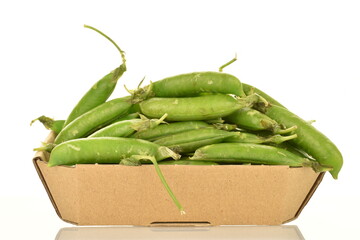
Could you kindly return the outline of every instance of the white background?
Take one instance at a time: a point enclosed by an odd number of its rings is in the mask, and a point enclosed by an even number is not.
[[[73,106],[94,82],[119,65],[121,59],[115,48],[105,39],[93,31],[83,28],[84,23],[100,29],[114,39],[126,53],[128,71],[120,80],[112,98],[124,95],[123,83],[133,89],[145,75],[147,81],[160,79],[167,76],[194,71],[217,71],[218,67],[232,58],[237,53],[239,60],[224,70],[235,75],[242,81],[256,86],[268,93],[304,119],[317,121],[313,124],[332,140],[342,152],[345,163],[338,180],[334,181],[328,173],[316,192],[298,219],[290,223],[297,226],[306,239],[348,239],[360,239],[358,231],[360,194],[358,173],[360,169],[359,150],[359,120],[360,40],[360,8],[357,1],[158,1],[13,1],[0,2],[0,82],[1,125],[0,210],[0,239],[54,239],[59,229],[72,226],[58,219],[32,164],[33,148],[39,146],[48,133],[39,123],[29,126],[31,120],[43,114],[58,119],[65,119]]]

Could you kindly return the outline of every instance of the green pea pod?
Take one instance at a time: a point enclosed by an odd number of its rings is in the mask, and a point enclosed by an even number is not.
[[[175,153],[168,148],[151,142],[139,139],[108,137],[100,137],[96,138],[85,138],[70,140],[57,145],[51,152],[48,164],[49,167],[53,166],[62,165],[89,164],[99,163],[106,164],[114,163],[116,164],[120,163],[121,159],[128,158],[134,155],[141,155],[154,156],[158,162],[159,161],[168,158],[179,159],[179,155]]]
[[[141,132],[142,131],[153,128],[162,123],[164,122],[162,121],[166,118],[166,114],[160,119],[148,119],[143,117],[140,119],[133,119],[121,121],[118,121],[103,128],[102,128],[87,137],[127,137],[137,131]]]
[[[299,156],[281,148],[261,144],[241,143],[220,143],[218,144],[209,145],[196,150],[191,160],[195,160],[212,161],[220,163],[248,163],[255,164],[278,165],[285,165],[293,167],[312,167],[316,172],[320,172],[329,170],[329,167],[321,165],[317,162]]]
[[[285,107],[276,100],[264,92],[257,88],[245,83],[242,83],[243,89],[246,94],[246,95],[250,95],[254,93],[256,93],[263,97],[264,98],[271,104],[283,107],[284,109]]]
[[[234,76],[230,74],[217,72],[194,72],[174,76],[170,77],[154,82],[142,89],[135,91],[134,96],[140,98],[155,97],[191,97],[196,96],[202,93],[212,93],[233,94],[241,97],[245,96],[240,80]],[[145,93],[145,97],[140,96]]]
[[[39,121],[43,124],[45,128],[53,131],[57,134],[62,130],[65,120],[55,120],[51,118],[47,117],[43,115],[31,121],[30,125],[32,125],[35,121]]]
[[[105,102],[110,96],[114,90],[116,86],[118,80],[123,74],[126,70],[126,62],[124,52],[120,49],[116,43],[103,33],[96,29],[90,26],[84,25],[84,27],[91,29],[99,33],[105,37],[114,44],[114,45],[119,51],[122,57],[123,63],[117,68],[105,76],[93,85],[81,99],[73,109],[66,120],[64,126],[65,127],[78,117]]]
[[[254,109],[247,107],[245,107],[234,112],[228,116],[224,118],[225,121],[236,124],[240,128],[248,130],[257,131],[263,131],[265,130],[270,131],[275,134],[285,134],[293,131],[297,128],[295,126],[285,129],[277,122],[266,115]]]
[[[243,98],[235,98],[229,95],[221,94],[210,94],[212,95],[207,95],[195,97],[181,98],[151,98],[140,103],[139,105],[142,113],[149,118],[158,118],[167,112],[168,116],[167,121],[183,121],[206,120],[220,118],[228,115],[241,108],[250,106],[260,101],[260,97],[254,94]]]
[[[258,144],[267,143],[280,144],[286,141],[288,141],[297,137],[297,136],[298,135],[294,134],[288,136],[276,135],[266,136],[266,137],[251,133],[243,132],[239,132],[239,134],[235,136],[231,136],[231,137],[225,139],[224,142],[231,143],[254,143]]]
[[[162,124],[150,129],[149,129],[139,132],[134,133],[131,137],[134,138],[144,139],[146,140],[153,141],[162,137],[191,130],[209,127],[211,127],[212,126],[206,123],[207,122],[199,121],[186,121],[184,122],[175,122],[167,124]]]
[[[213,128],[200,128],[202,129],[192,130],[188,131],[166,136],[153,142],[155,143],[169,148],[176,152],[181,153],[187,153],[192,152],[201,147],[204,146],[224,141],[226,138],[239,135],[239,132],[230,132]]]
[[[125,97],[123,98],[118,98],[104,103],[91,110],[80,116],[73,121],[68,125],[59,133],[55,139],[54,143],[56,144],[73,139],[85,137],[89,135],[101,127],[111,122],[120,117],[128,114],[128,111],[131,106],[131,97]]]
[[[303,150],[315,159],[321,164],[331,166],[334,168],[330,172],[334,179],[337,179],[343,164],[343,159],[342,155],[334,143],[327,137],[308,122],[302,119],[298,116],[286,109],[275,105],[273,105],[266,108],[265,114],[279,123],[287,127],[296,126],[298,127],[294,132],[298,137],[288,142]]]
[[[136,113],[131,113],[122,117],[121,117],[116,121],[121,121],[134,119],[138,119],[140,117],[139,113],[135,112]]]

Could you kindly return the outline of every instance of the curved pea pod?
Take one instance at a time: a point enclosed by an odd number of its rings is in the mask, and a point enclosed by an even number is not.
[[[155,143],[169,148],[176,152],[181,153],[187,153],[192,152],[201,147],[212,144],[221,142],[225,139],[232,136],[236,136],[240,133],[236,132],[230,132],[213,128],[200,128],[202,129],[192,130],[188,131],[166,136],[153,142]]]
[[[210,94],[212,95],[207,95],[195,97],[181,98],[159,98],[155,97],[144,101],[139,104],[141,112],[149,118],[158,118],[167,112],[167,121],[184,121],[205,120],[209,120],[223,117],[228,115],[241,108],[253,105],[255,103],[259,102],[260,100],[258,95],[252,95],[242,98],[235,98],[229,95],[221,94]]]
[[[64,127],[69,124],[78,117],[92,109],[104,103],[110,96],[114,90],[117,84],[118,80],[123,74],[126,70],[126,62],[125,58],[124,53],[113,40],[100,31],[90,26],[84,25],[84,27],[91,29],[99,33],[113,43],[120,53],[122,58],[123,63],[118,67],[102,78],[93,85],[83,96],[72,110],[65,122]]]
[[[51,118],[47,117],[43,115],[31,121],[30,125],[32,125],[35,121],[39,121],[43,124],[45,128],[53,131],[57,134],[61,131],[65,122],[65,120],[55,120]]]
[[[191,130],[209,127],[211,127],[212,126],[206,123],[207,122],[199,121],[186,121],[184,122],[174,122],[166,124],[162,124],[150,129],[145,130],[140,132],[137,132],[129,137],[143,139],[150,141],[153,141],[162,137],[174,134]]]
[[[329,170],[328,166],[322,166],[317,162],[299,156],[284,149],[272,146],[258,144],[244,143],[221,143],[217,144],[209,145],[196,150],[191,160],[195,160],[212,161],[220,163],[249,163],[254,164],[277,165],[285,165],[293,167],[312,167],[316,172],[320,172]]]
[[[267,107],[264,113],[268,116],[287,127],[296,126],[298,127],[294,132],[298,137],[288,142],[303,150],[315,159],[321,164],[331,166],[333,168],[330,172],[334,179],[337,179],[343,164],[343,159],[342,155],[339,150],[333,142],[327,137],[308,122],[304,120],[290,111],[284,108],[274,105]]]
[[[247,130],[258,131],[263,131],[265,130],[273,132],[275,134],[285,134],[294,131],[296,128],[296,126],[286,129],[274,120],[257,110],[247,107],[235,111],[229,115],[224,118],[225,121],[235,124],[239,127]]]
[[[185,160],[179,159],[181,160],[165,160],[158,163],[160,165],[218,165],[220,164],[210,161],[204,161],[196,160],[198,161],[188,160],[183,159]]]
[[[108,137],[100,137],[96,138],[85,138],[70,140],[57,145],[51,152],[48,166],[86,164],[102,163],[105,164],[118,164],[123,158],[129,158],[134,155],[140,155],[153,156],[158,161],[169,158],[179,159],[179,155],[175,153],[168,148],[151,142],[139,139]]]
[[[137,131],[142,131],[156,127],[158,125],[163,122],[164,118],[166,118],[166,114],[160,119],[148,119],[144,117],[140,119],[132,119],[120,121],[118,121],[103,128],[102,128],[87,137],[127,137]]]
[[[145,87],[134,92],[134,98],[145,99],[149,97],[189,97],[196,96],[202,93],[212,93],[233,94],[241,97],[245,96],[240,80],[231,74],[216,72],[207,71],[209,72],[196,72],[183,74],[170,77],[160,80],[156,81]]]
[[[256,134],[245,132],[239,132],[239,134],[235,136],[231,136],[231,137],[225,139],[224,142],[231,143],[248,143],[263,144],[267,143],[280,144],[286,141],[288,141],[297,137],[297,136],[298,135],[294,134],[287,136],[277,135],[265,136],[261,136]]]
[[[283,107],[286,108],[283,105],[266,93],[257,88],[245,83],[242,83],[243,89],[247,96],[248,95],[252,95],[250,94],[256,93],[263,97],[265,99],[271,104]]]
[[[54,143],[56,144],[73,139],[85,137],[92,133],[101,127],[128,113],[128,111],[131,106],[130,97],[125,97],[123,98],[119,98],[106,102],[91,110],[82,115],[74,120],[68,125],[62,129],[55,139]]]

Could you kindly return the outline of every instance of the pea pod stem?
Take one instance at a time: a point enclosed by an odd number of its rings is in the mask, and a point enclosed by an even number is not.
[[[158,165],[156,158],[153,156],[147,156],[137,155],[133,155],[132,158],[139,160],[147,160],[151,161],[154,166],[157,173],[163,185],[168,193],[179,210],[181,215],[187,214],[186,213],[182,206],[169,186],[159,166]]]
[[[237,55],[235,52],[235,57],[228,62],[224,64],[221,66],[220,65],[219,72],[223,72],[223,69],[231,64],[236,61],[237,61]]]
[[[122,50],[121,49],[113,40],[101,31],[91,26],[84,24],[84,27],[95,31],[103,36],[107,39],[117,48],[121,55],[123,63],[124,64],[126,63],[125,54],[123,53],[126,53]]]
[[[289,128],[277,130],[276,133],[279,134],[287,134],[293,132],[297,129],[297,126],[295,125],[290,127]]]
[[[30,126],[36,121],[40,121],[44,126],[46,129],[54,131],[57,134],[61,131],[65,122],[65,120],[55,120],[49,117],[43,115],[31,121]]]

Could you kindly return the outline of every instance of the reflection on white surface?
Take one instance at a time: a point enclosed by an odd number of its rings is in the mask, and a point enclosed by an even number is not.
[[[60,229],[55,239],[58,240],[94,240],[96,239],[107,240],[143,239],[202,239],[206,240],[213,239],[235,239],[239,240],[243,239],[252,240],[270,240],[274,239],[279,240],[304,240],[304,239],[299,229],[296,225],[285,225],[281,226],[225,226],[203,227],[73,227]]]

